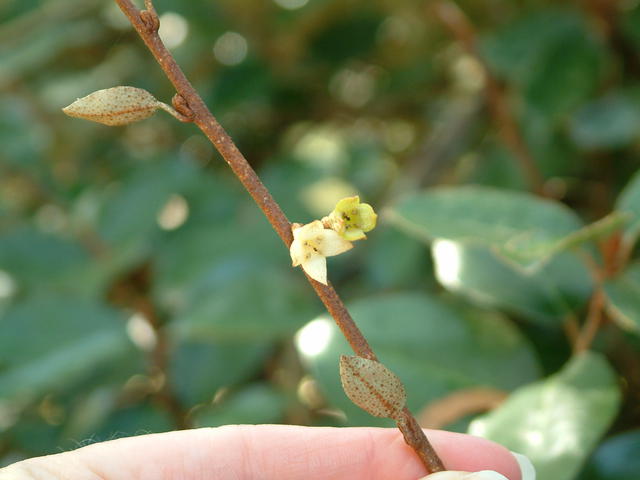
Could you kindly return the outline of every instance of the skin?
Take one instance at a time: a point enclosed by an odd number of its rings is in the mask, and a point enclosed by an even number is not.
[[[91,445],[73,451],[22,461],[0,470],[0,480],[205,480],[278,479],[333,480],[378,479],[415,480],[427,474],[415,454],[404,442],[398,430],[374,428],[326,428],[271,425],[256,426],[230,426],[171,432],[120,439]],[[514,458],[504,447],[480,438],[440,431],[428,431],[427,435],[449,469],[470,471],[493,470],[500,472],[510,480],[521,480],[518,465]]]

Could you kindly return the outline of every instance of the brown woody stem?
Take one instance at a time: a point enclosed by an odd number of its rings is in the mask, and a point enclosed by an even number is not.
[[[293,239],[290,223],[284,213],[230,137],[208,109],[158,35],[158,19],[151,0],[145,0],[146,10],[141,11],[129,0],[115,0],[156,59],[167,77],[174,86],[179,96],[180,113],[186,117],[191,116],[194,122],[213,144],[264,214],[285,245],[289,247]],[[368,359],[377,360],[376,356],[363,335],[353,320],[339,296],[331,285],[325,285],[307,277],[310,283],[357,355]],[[406,441],[416,452],[430,473],[445,470],[442,463],[413,416],[405,409],[402,422],[398,421],[398,426],[402,432]]]

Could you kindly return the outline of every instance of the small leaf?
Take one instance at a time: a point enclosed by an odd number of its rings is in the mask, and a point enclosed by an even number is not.
[[[395,418],[405,406],[406,396],[404,387],[399,378],[379,362],[360,357],[342,355],[340,359],[340,376],[344,390],[348,397],[357,405],[372,415],[378,417]]]
[[[80,118],[112,126],[124,125],[143,120],[152,116],[157,108],[162,108],[162,104],[158,101],[146,90],[128,86],[120,86],[97,91],[77,100],[63,109],[64,113],[72,117]]]
[[[607,309],[612,320],[622,328],[640,335],[640,263],[634,263],[620,275],[613,279],[605,281],[604,285],[607,301]]]
[[[516,391],[497,409],[471,423],[469,433],[487,438],[525,455],[531,459],[541,479],[574,480],[584,461],[614,420],[619,408],[621,397],[617,374],[602,355],[587,352],[575,356],[557,373],[543,381],[528,385]]]
[[[585,469],[583,475],[579,478],[586,480],[637,480],[640,469],[640,429],[635,429],[615,436],[609,439],[602,444],[592,456]]]
[[[439,238],[463,243],[487,246],[506,260],[529,273],[538,270],[555,255],[618,229],[630,216],[616,213],[609,215],[586,227],[574,212],[561,203],[539,198],[529,194],[475,186],[433,188],[421,193],[409,196],[388,212],[388,219],[401,229],[418,238],[430,242]]]
[[[621,212],[626,212],[632,216],[626,228],[624,237],[626,242],[635,242],[640,232],[640,171],[636,172],[620,194],[616,202],[615,210]]]

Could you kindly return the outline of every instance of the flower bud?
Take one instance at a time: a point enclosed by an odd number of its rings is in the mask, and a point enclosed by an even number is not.
[[[164,104],[155,99],[150,93],[145,90],[129,86],[119,86],[107,89],[99,90],[77,100],[70,105],[62,109],[64,113],[70,116],[84,119],[112,126],[124,125],[143,120],[153,115],[157,108],[163,108]]]

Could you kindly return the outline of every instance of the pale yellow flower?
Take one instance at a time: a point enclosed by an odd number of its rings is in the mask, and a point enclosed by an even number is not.
[[[367,238],[365,233],[375,228],[377,220],[377,215],[371,205],[364,203],[360,203],[359,195],[345,198],[339,201],[331,214],[323,219],[329,228],[333,229],[348,241],[354,241]]]
[[[325,228],[320,220],[317,220],[308,224],[302,226],[294,227],[293,232],[294,239],[290,247],[290,253],[294,267],[300,265],[309,276],[320,283],[327,285],[326,257],[338,255],[350,249],[354,246],[333,230]]]

